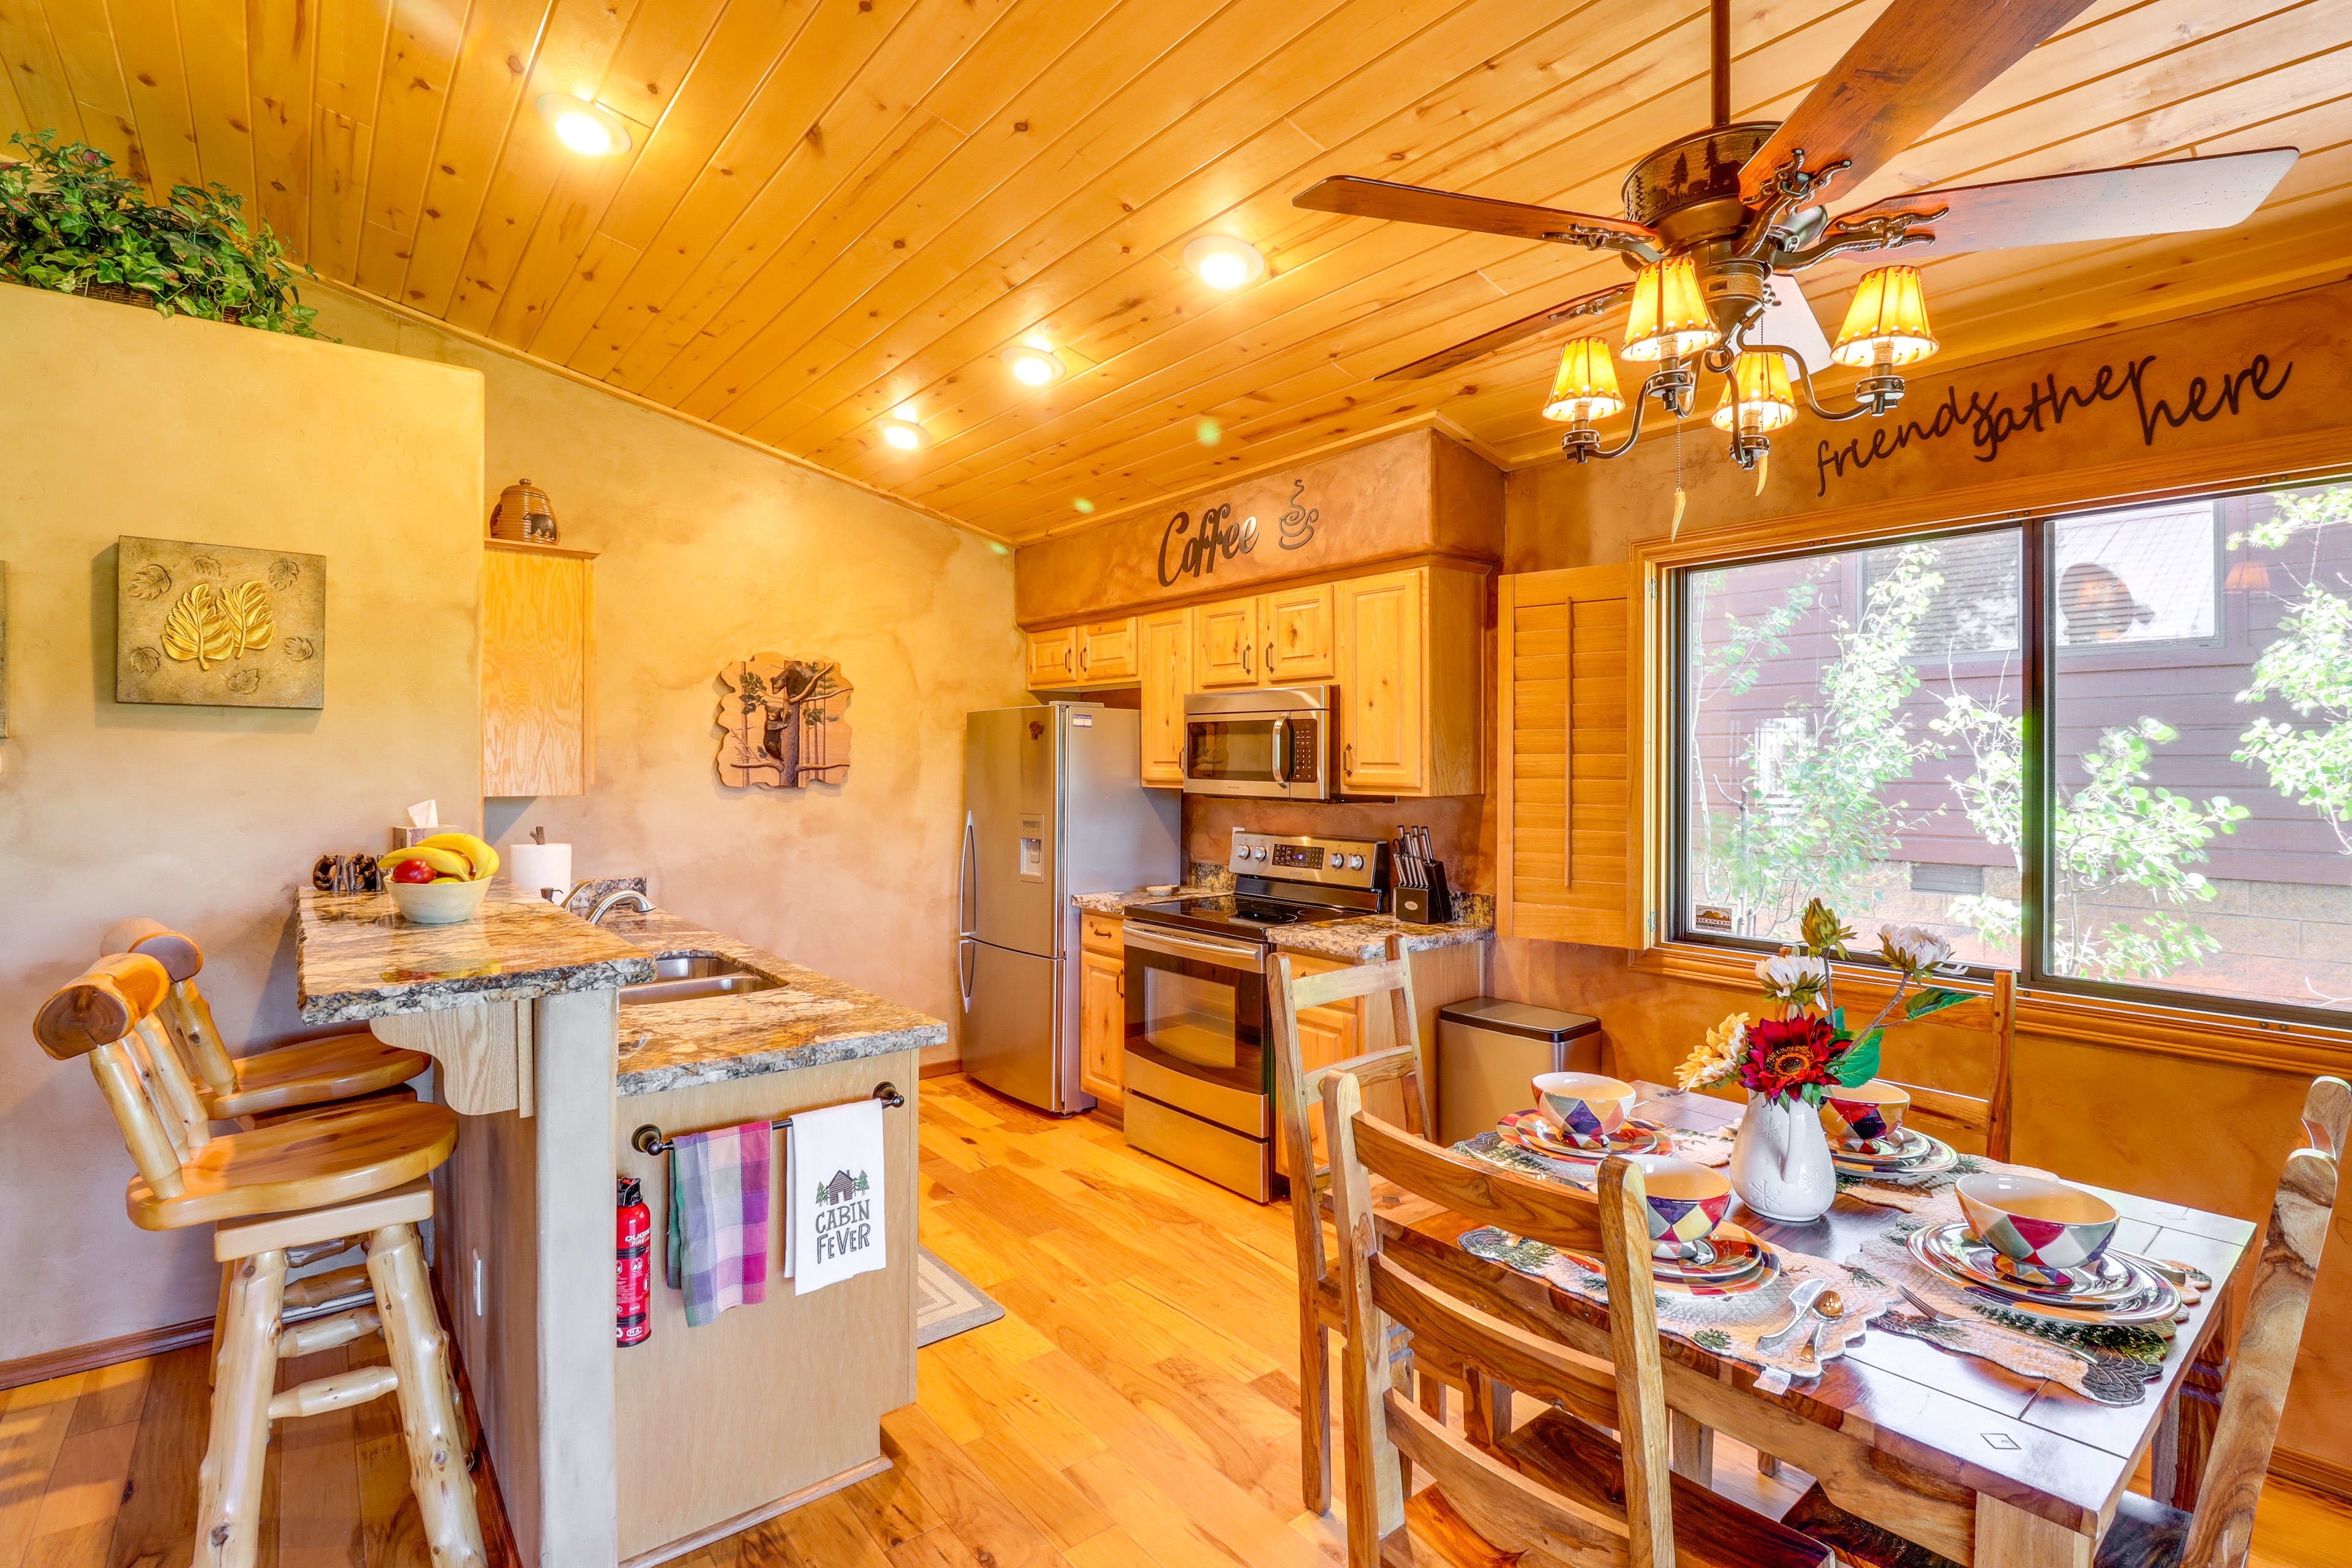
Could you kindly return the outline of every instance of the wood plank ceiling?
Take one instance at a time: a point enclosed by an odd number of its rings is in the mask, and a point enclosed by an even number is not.
[[[1349,173],[1611,214],[1630,160],[1706,120],[1706,7],[1696,0],[0,0],[0,131],[51,126],[107,151],[152,185],[216,180],[245,193],[321,274],[1019,540],[1100,518],[1382,429],[1435,417],[1510,466],[1556,457],[1556,431],[1538,416],[1557,335],[1427,382],[1371,384],[1381,372],[1622,275],[1622,262],[1558,247],[1296,211],[1287,198],[1324,174]],[[2352,15],[2342,0],[2102,0],[1838,206],[1929,185],[2292,143],[2305,156],[2251,222],[2232,232],[1921,259],[1947,355],[1969,357],[2344,276],[2352,232]],[[1736,115],[1781,117],[1882,8],[1882,0],[1735,0]],[[551,90],[590,96],[630,122],[631,150],[602,160],[567,153],[531,106]],[[1268,255],[1265,279],[1222,295],[1182,268],[1182,246],[1200,234],[1238,235]],[[1052,344],[1072,373],[1043,390],[1015,384],[998,356],[1022,339]],[[1833,332],[1859,263],[1807,274],[1814,310]],[[932,438],[914,455],[885,447],[877,420],[903,408]]]

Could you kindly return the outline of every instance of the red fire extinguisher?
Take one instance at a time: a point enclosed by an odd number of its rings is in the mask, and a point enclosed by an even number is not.
[[[645,1342],[650,1337],[650,1211],[642,1198],[640,1182],[634,1177],[617,1177],[615,1345],[625,1348]]]

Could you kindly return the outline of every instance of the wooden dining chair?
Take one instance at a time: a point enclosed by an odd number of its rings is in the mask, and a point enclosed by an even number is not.
[[[158,962],[171,980],[170,990],[155,1015],[194,1080],[194,1091],[209,1119],[239,1121],[396,1090],[431,1066],[428,1055],[387,1045],[364,1027],[232,1058],[196,980],[204,965],[203,949],[195,940],[144,917],[119,921],[101,939],[101,956],[137,952]]]
[[[1298,976],[1287,952],[1276,958],[1276,1078],[1279,1132],[1291,1176],[1291,1208],[1299,1280],[1302,1498],[1310,1513],[1328,1512],[1331,1500],[1331,1413],[1329,1381],[1329,1335],[1344,1319],[1339,1282],[1329,1267],[1321,1217],[1330,1203],[1330,1169],[1318,1149],[1320,1083],[1332,1070],[1349,1070],[1367,1085],[1394,1085],[1408,1113],[1424,1131],[1435,1126],[1433,1103],[1409,960],[1393,951],[1388,961]],[[1385,995],[1391,1001],[1391,1044],[1339,1063],[1305,1064],[1298,1015],[1309,1009]]]
[[[1642,1172],[1621,1156],[1603,1161],[1597,1193],[1538,1182],[1441,1149],[1362,1110],[1361,1085],[1352,1072],[1332,1071],[1320,1086],[1333,1167],[1346,1343],[1342,1372],[1349,1568],[1434,1568],[1438,1564],[1593,1568],[1817,1568],[1832,1560],[1828,1548],[1670,1469],[1668,1421]],[[1437,1206],[1524,1237],[1602,1258],[1608,1278],[1610,1324],[1557,1342],[1486,1312],[1385,1252],[1370,1198],[1376,1177]],[[1361,1347],[1381,1343],[1392,1322],[1412,1331],[1417,1362],[1470,1384],[1493,1378],[1551,1405],[1526,1424],[1499,1436],[1468,1422],[1459,1433],[1398,1394]],[[1427,1473],[1431,1485],[1408,1498],[1404,1462]]]
[[[301,1121],[216,1137],[184,1071],[152,1024],[172,984],[162,964],[140,952],[110,956],[50,996],[35,1015],[35,1037],[54,1059],[86,1058],[130,1150],[137,1172],[125,1192],[130,1219],[142,1229],[162,1231],[212,1224],[215,1259],[231,1267],[206,1447],[198,1471],[194,1568],[251,1568],[257,1557],[266,1452],[274,1424],[396,1394],[421,1524],[435,1568],[482,1568],[487,1563],[446,1336],[436,1315],[415,1226],[432,1215],[431,1174],[456,1147],[457,1115],[438,1104],[385,1101],[327,1108]],[[367,1303],[289,1328],[282,1321],[290,1256],[324,1257],[358,1244],[366,1247]],[[341,1344],[380,1331],[391,1361],[276,1391],[278,1362]]]
[[[2096,1551],[2093,1568],[2242,1568],[2247,1561],[2255,1516],[2338,1194],[2340,1166],[2352,1139],[2352,1084],[2325,1076],[2312,1082],[2301,1117],[2308,1145],[2287,1156],[2274,1199],[2192,1514],[2133,1492],[2125,1492]],[[1837,1507],[1816,1486],[1801,1497],[1786,1520],[1831,1544],[1843,1559],[1868,1568],[1954,1568],[1951,1560]]]

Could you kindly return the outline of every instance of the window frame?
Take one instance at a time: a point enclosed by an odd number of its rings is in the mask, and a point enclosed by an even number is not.
[[[2341,474],[2291,477],[2196,489],[2166,498],[2143,498],[2036,508],[2007,514],[1814,537],[1775,548],[1736,550],[1718,555],[1649,561],[1664,668],[1655,688],[1656,755],[1664,773],[1654,798],[1665,816],[1653,884],[1664,906],[1663,920],[1653,906],[1651,945],[1765,957],[1781,950],[1779,942],[1696,931],[1690,924],[1690,775],[1685,746],[1692,637],[1687,583],[1699,573],[2000,531],[2016,531],[2021,553],[2021,665],[2022,814],[2019,862],[2021,926],[2016,984],[2023,990],[2112,1006],[2245,1020],[2257,1028],[2352,1029],[2352,1012],[2056,973],[2053,965],[2051,889],[2054,880],[2050,782],[2057,773],[2054,714],[2063,650],[2052,643],[2056,539],[2061,521],[2143,509],[2166,500],[2205,501],[2214,509],[2216,549],[2221,548],[2221,505],[2229,499],[2347,482]],[[2147,645],[2150,651],[2230,645],[2244,628],[2233,626],[2217,577],[2214,637]],[[1952,965],[1949,973],[1989,985],[1997,965]],[[1857,952],[1853,963],[1865,968],[1888,968],[1876,955]]]

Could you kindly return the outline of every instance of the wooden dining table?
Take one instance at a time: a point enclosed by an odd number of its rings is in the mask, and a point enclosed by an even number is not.
[[[1889,1331],[1867,1331],[1814,1379],[1773,1393],[1757,1387],[1760,1369],[1715,1355],[1671,1331],[1663,1336],[1675,1469],[1706,1482],[1717,1431],[1811,1474],[1841,1508],[1959,1562],[1991,1568],[2090,1568],[2100,1537],[2144,1454],[2151,1457],[2155,1496],[2184,1510],[2192,1508],[2235,1331],[2231,1319],[2258,1253],[2255,1226],[2243,1220],[2092,1186],[2121,1213],[2115,1246],[2202,1269],[2214,1282],[2179,1326],[2158,1377],[2140,1404],[2118,1407],[2089,1401],[2063,1386]],[[1412,1265],[1498,1317],[1559,1339],[1567,1321],[1606,1328],[1605,1306],[1461,1248],[1457,1238],[1480,1222],[1409,1200],[1378,1213],[1385,1248],[1411,1253]],[[1843,1193],[1822,1219],[1801,1226],[1767,1220],[1734,1205],[1736,1222],[1783,1249],[1844,1263],[1887,1226],[1889,1211]],[[1643,1082],[1635,1115],[1668,1126],[1702,1131],[1737,1124],[1740,1106]]]

